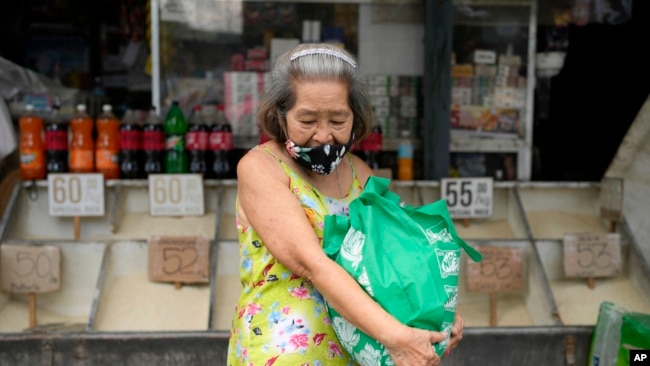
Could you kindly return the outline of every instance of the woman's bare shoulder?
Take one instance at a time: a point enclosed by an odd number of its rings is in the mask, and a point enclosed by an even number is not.
[[[359,157],[355,154],[351,153],[356,173],[359,180],[362,186],[365,186],[365,184],[368,179],[373,173],[372,169]]]
[[[261,144],[255,148],[248,151],[242,156],[237,165],[237,173],[238,179],[245,179],[249,178],[260,179],[260,177],[264,177],[275,176],[279,177],[286,176],[283,171],[274,148],[268,145],[270,152],[266,150]]]

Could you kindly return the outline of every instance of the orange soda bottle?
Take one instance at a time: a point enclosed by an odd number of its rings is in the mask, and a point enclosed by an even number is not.
[[[34,106],[31,104],[26,104],[26,111],[19,120],[19,126],[21,134],[20,143],[20,168],[22,179],[26,180],[45,179],[46,168],[44,145],[42,134],[43,134],[43,118],[34,112]]]
[[[70,144],[69,167],[70,172],[75,173],[87,173],[94,172],[94,144],[92,134],[94,125],[94,121],[86,112],[86,104],[77,104],[77,111],[70,121],[70,128],[72,135]]]
[[[96,171],[102,173],[105,179],[119,179],[120,175],[119,158],[119,141],[120,137],[119,133],[120,123],[119,119],[112,113],[112,106],[105,103],[102,107],[103,112],[98,116],[95,122],[97,130],[97,138],[95,146],[95,155]]]

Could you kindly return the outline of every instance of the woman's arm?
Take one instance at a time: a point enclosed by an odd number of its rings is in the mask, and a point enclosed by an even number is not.
[[[260,150],[252,150],[241,159],[238,166],[238,178],[239,212],[248,223],[255,228],[270,252],[278,261],[295,273],[311,281],[314,286],[327,300],[328,304],[359,329],[386,346],[397,365],[432,365],[440,361],[431,345],[445,339],[445,334],[405,326],[387,312],[363,291],[356,281],[341,267],[326,256],[300,204],[288,187],[288,177],[273,158]]]

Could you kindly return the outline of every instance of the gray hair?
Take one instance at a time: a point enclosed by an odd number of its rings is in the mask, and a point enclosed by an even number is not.
[[[358,67],[354,57],[350,53],[335,45],[323,43],[319,44],[302,44],[280,56],[275,63],[258,110],[258,122],[263,131],[270,137],[283,143],[287,138],[280,119],[286,112],[294,106],[296,99],[293,82],[298,81],[340,81],[348,86],[348,102],[354,116],[353,127],[356,142],[361,140],[369,134],[373,125],[373,117],[370,99],[365,80]]]

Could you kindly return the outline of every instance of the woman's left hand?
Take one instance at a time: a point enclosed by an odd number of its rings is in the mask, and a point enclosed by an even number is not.
[[[456,311],[454,322],[451,329],[450,339],[449,344],[445,352],[445,355],[449,354],[450,351],[457,347],[458,344],[462,338],[462,335],[464,327],[464,319],[460,313],[460,312]]]

